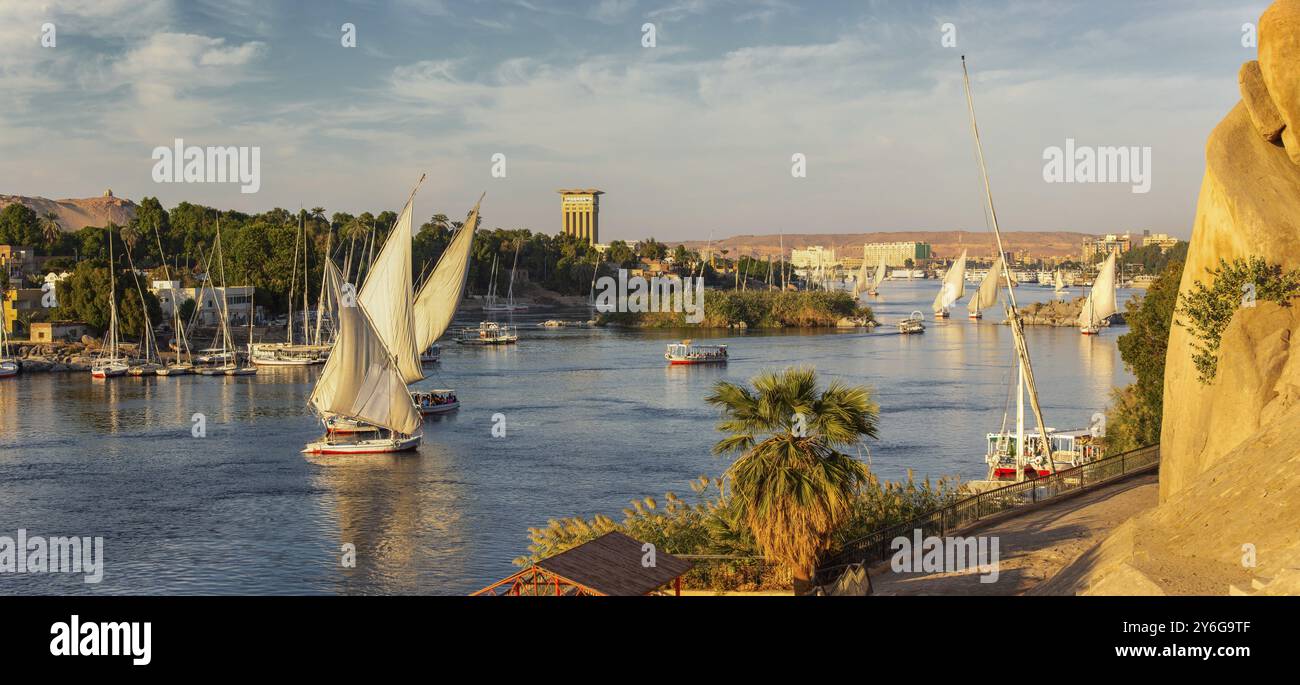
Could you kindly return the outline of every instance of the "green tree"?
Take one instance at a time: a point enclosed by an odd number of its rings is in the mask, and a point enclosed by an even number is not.
[[[51,212],[47,212],[40,220],[39,224],[44,242],[50,252],[62,237],[62,231],[56,215]]]
[[[856,445],[863,437],[877,437],[878,406],[872,401],[869,389],[833,382],[820,393],[814,369],[792,368],[780,373],[765,372],[752,379],[754,389],[720,380],[706,401],[723,412],[718,430],[728,435],[713,446],[714,455],[737,454],[725,474],[742,516],[766,558],[786,566],[793,576],[796,594],[806,592],[819,557],[833,547],[835,530],[851,518],[855,494],[871,480],[867,466],[840,449]]]
[[[1108,412],[1106,434],[1108,451],[1116,453],[1158,443],[1161,433],[1165,364],[1169,335],[1173,320],[1183,268],[1182,262],[1172,262],[1167,265],[1143,296],[1130,299],[1126,307],[1125,319],[1130,331],[1118,339],[1118,346],[1126,368],[1135,376],[1135,382],[1128,387],[1114,391],[1112,406]]]
[[[15,202],[0,210],[0,244],[4,244],[35,247],[42,243],[42,232],[37,215],[34,211],[21,203]]]

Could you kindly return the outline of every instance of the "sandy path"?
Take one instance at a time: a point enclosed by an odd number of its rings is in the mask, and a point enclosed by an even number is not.
[[[1027,592],[1056,573],[1107,536],[1114,528],[1134,516],[1156,506],[1158,499],[1158,482],[1156,473],[1150,473],[1042,506],[1019,516],[959,532],[963,536],[997,536],[999,547],[999,574],[995,583],[980,583],[981,574],[976,568],[960,573],[895,573],[887,562],[871,568],[871,576],[875,595],[1019,595]]]

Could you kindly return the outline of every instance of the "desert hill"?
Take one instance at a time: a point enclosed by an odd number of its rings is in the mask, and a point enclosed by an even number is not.
[[[51,200],[46,198],[9,195],[0,195],[0,209],[15,203],[20,203],[35,211],[38,216],[43,216],[47,213],[53,213],[64,231],[76,231],[86,226],[103,226],[110,221],[120,226],[129,222],[136,214],[137,206],[133,201],[107,195],[93,198]]]

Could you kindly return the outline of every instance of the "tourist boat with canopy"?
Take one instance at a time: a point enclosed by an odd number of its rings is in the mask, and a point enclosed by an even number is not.
[[[478,327],[470,328],[463,328],[457,342],[464,345],[481,346],[507,345],[516,343],[518,339],[516,326],[505,324],[499,324],[495,322],[481,322]]]
[[[669,344],[664,355],[671,365],[692,365],[726,363],[728,359],[728,348],[726,344],[714,345],[699,345],[688,339],[681,342]]]
[[[908,317],[898,321],[897,327],[900,334],[917,334],[924,333],[925,329],[923,315],[921,311],[913,311]]]

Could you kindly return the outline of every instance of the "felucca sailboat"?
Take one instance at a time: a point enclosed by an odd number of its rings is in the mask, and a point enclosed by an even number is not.
[[[1079,316],[1078,323],[1082,335],[1098,335],[1102,326],[1106,324],[1110,316],[1117,312],[1116,284],[1115,280],[1116,270],[1116,256],[1113,252],[1106,260],[1093,283]]]
[[[1059,466],[1074,466],[1093,457],[1086,431],[1055,431],[1046,425],[1039,400],[1033,369],[1015,296],[1009,267],[1003,258],[1000,273],[1006,288],[1006,313],[1015,351],[1017,372],[1017,420],[1014,434],[1007,432],[1005,411],[1002,431],[988,434],[985,459],[988,466],[988,483],[996,484],[1000,481],[1017,481],[1054,474]],[[999,255],[1006,255],[985,164],[964,55],[962,59],[963,80],[970,122],[983,182],[987,207]],[[1023,398],[1027,393],[1038,428],[1036,433],[1026,433],[1023,418]]]
[[[11,377],[17,375],[19,371],[19,365],[16,359],[11,356],[8,340],[5,330],[4,322],[0,320],[0,378]],[[3,301],[2,293],[0,293],[0,301]]]
[[[341,421],[349,425],[371,426],[388,434],[354,441],[338,441],[328,434],[324,439],[307,444],[303,452],[317,454],[379,454],[415,449],[421,442],[421,416],[406,384],[423,379],[416,338],[412,276],[412,207],[417,183],[353,303],[340,300],[336,337],[332,351],[309,401],[325,422]],[[343,282],[335,266],[327,260],[326,269],[331,271],[330,280]]]
[[[999,256],[985,277],[976,293],[970,300],[968,304],[968,318],[974,320],[982,318],[982,312],[997,303],[1003,268],[1003,258]]]
[[[867,293],[873,297],[879,295],[879,289],[886,277],[886,261],[883,255],[873,277],[871,285]]]
[[[949,308],[965,295],[965,270],[967,251],[963,250],[960,256],[949,269],[945,275],[942,286],[933,303],[932,309],[936,319],[946,318],[950,316]]]
[[[115,288],[115,264],[113,256],[113,235],[111,226],[107,229],[108,235],[110,287],[107,294],[110,308],[109,326],[106,332],[104,344],[101,348],[100,355],[92,365],[91,374],[93,378],[103,379],[125,375],[129,368],[129,360],[120,354],[119,343],[118,324]]]

